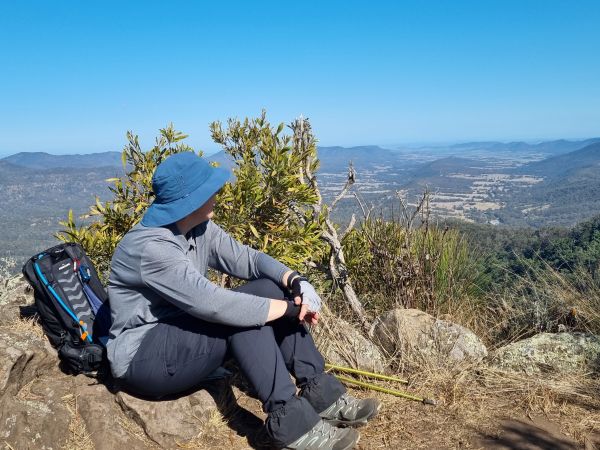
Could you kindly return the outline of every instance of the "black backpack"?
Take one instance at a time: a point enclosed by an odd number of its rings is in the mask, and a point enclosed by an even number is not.
[[[53,247],[31,257],[24,265],[22,271],[25,278],[33,288],[35,303],[42,327],[51,344],[56,348],[63,367],[66,371],[75,374],[93,374],[106,364],[105,346],[111,322],[108,296],[91,261],[78,243],[64,243]]]

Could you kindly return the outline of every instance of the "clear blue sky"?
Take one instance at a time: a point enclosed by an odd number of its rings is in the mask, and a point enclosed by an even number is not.
[[[190,144],[209,151],[215,151],[207,127],[212,120],[257,115],[265,107],[272,122],[289,121],[301,113],[310,118],[322,145],[395,144],[413,142],[574,138],[600,136],[600,1],[506,1],[298,1],[294,2],[108,1],[1,1],[0,7],[0,156],[22,151],[65,153],[121,150],[127,129],[139,133],[144,145],[151,145],[156,130],[171,121],[180,129],[190,134]]]

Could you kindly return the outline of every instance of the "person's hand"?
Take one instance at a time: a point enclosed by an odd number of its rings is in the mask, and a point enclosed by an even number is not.
[[[308,313],[309,315],[308,305],[302,303],[302,294],[297,292],[292,294],[296,296],[294,296],[293,301],[295,305],[300,306],[300,311],[298,317],[299,321],[303,323]]]
[[[319,313],[317,312],[311,312],[309,311],[304,317],[304,322],[310,325],[317,325],[319,318]]]
[[[299,321],[306,323],[310,325],[316,325],[319,318],[319,313],[315,312],[309,310],[309,305],[307,304],[301,303],[301,297],[295,297],[294,304],[296,307],[300,306],[300,311],[298,315]]]
[[[300,311],[298,315],[299,322],[304,322],[310,325],[316,325],[318,322],[319,316],[318,312],[310,311],[308,304],[303,304],[303,295],[301,291],[300,283],[292,283],[290,287],[292,291],[294,305],[300,306]],[[301,278],[298,274],[297,278]]]
[[[307,279],[296,273],[291,275],[292,279],[288,282],[295,303],[298,304],[308,305],[308,312],[316,313],[321,309],[322,300],[316,292],[313,286],[309,283]]]

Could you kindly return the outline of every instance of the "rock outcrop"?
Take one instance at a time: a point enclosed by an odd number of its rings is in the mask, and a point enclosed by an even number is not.
[[[28,283],[24,280],[22,275],[0,280],[0,325],[11,324],[19,319],[22,308],[33,303],[33,293]]]
[[[163,448],[177,448],[178,444],[195,438],[212,412],[218,412],[217,406],[213,398],[206,390],[198,390],[190,395],[171,400],[151,401],[138,398],[121,391],[116,396],[116,400],[124,412],[141,427],[149,438]]]
[[[26,283],[20,276],[3,281],[0,290],[0,441],[14,448],[34,448],[55,449],[79,447],[101,449],[125,448],[132,450],[154,447],[174,448],[196,438],[211,414],[218,413],[217,402],[205,389],[175,400],[156,402],[142,400],[122,392],[110,392],[113,386],[101,384],[94,378],[67,375],[60,371],[56,352],[49,344],[40,327],[33,321],[20,319],[21,307],[33,303],[33,296]]]
[[[429,365],[450,365],[462,362],[477,362],[487,356],[487,349],[480,339],[471,331],[457,324],[444,320],[440,320],[420,310],[398,308],[387,312],[377,319],[372,329],[373,338],[390,356],[403,354],[412,358],[417,358]]]
[[[529,338],[512,343],[500,348],[493,353],[490,362],[492,367],[511,372],[519,372],[529,374],[565,374],[599,372],[600,368],[600,337],[586,333],[565,333],[541,333]]]
[[[315,340],[326,361],[332,364],[344,366],[348,366],[365,370],[379,372],[384,371],[386,364],[385,359],[378,347],[372,342],[363,336],[354,326],[340,318],[324,320],[322,324],[314,330]]]

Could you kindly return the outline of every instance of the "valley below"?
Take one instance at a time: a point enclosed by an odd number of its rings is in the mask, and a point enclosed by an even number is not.
[[[407,148],[384,148],[376,146],[345,147],[319,147],[320,166],[317,177],[324,201],[330,204],[346,183],[350,162],[355,172],[355,183],[333,211],[333,219],[342,224],[347,223],[353,213],[360,222],[363,214],[355,196],[377,214],[389,217],[414,208],[425,191],[429,192],[429,206],[432,219],[438,222],[457,220],[488,226],[531,227],[560,226],[569,227],[598,213],[600,207],[600,139],[589,139],[585,141],[553,141],[536,144],[487,142],[458,144],[450,146]],[[61,228],[59,221],[66,219],[70,208],[76,217],[86,214],[97,196],[101,202],[112,198],[107,178],[124,175],[119,151],[85,155],[16,154],[0,160],[0,187],[4,195],[0,198],[0,222],[3,232],[0,236],[0,247],[3,260],[0,265],[13,274],[33,252],[58,243],[54,236]],[[206,158],[231,169],[235,166],[221,151]]]

